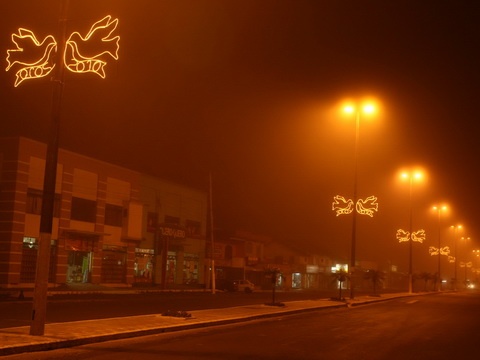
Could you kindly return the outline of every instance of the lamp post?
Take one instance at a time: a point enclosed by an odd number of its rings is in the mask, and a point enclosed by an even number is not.
[[[471,240],[471,238],[469,237],[461,237],[462,242],[463,240],[464,245],[464,249],[465,249],[464,253],[464,257],[465,261],[464,262],[460,262],[460,267],[464,267],[465,268],[464,277],[464,283],[466,289],[467,287],[467,268],[471,268],[473,265],[473,263],[468,261],[467,256],[468,253],[467,248],[467,241]]]
[[[357,189],[358,191],[358,166],[359,148],[360,126],[360,122],[361,114],[372,114],[375,110],[375,106],[369,103],[362,106],[347,105],[343,109],[346,114],[355,114],[355,136],[354,159],[354,175],[353,198],[353,204],[357,204],[358,198]],[[355,268],[356,239],[357,212],[353,210],[352,223],[351,246],[350,271],[350,298],[354,300],[354,286],[353,275]]]
[[[413,233],[413,186],[414,180],[421,180],[423,176],[422,172],[418,171],[411,172],[403,172],[401,175],[402,178],[408,180],[409,184],[409,238],[410,236],[409,243],[409,265],[408,292],[411,294],[413,291],[413,244],[414,238]]]
[[[450,227],[454,229],[454,289],[456,292],[457,288],[457,258],[458,260],[457,253],[457,231],[461,229],[462,229],[462,225],[459,225],[455,226],[453,225]]]
[[[32,312],[30,328],[30,335],[44,335],[46,318],[47,296],[49,273],[49,268],[53,221],[58,153],[61,110],[61,106],[64,84],[63,79],[64,75],[63,52],[65,42],[66,20],[68,1],[64,0],[61,4],[61,13],[59,21],[59,32],[62,40],[59,44],[59,48],[56,55],[56,70],[53,79],[53,87],[52,120],[49,139],[47,146],[41,213],[40,224],[40,235],[37,258],[35,284],[32,305]]]
[[[437,212],[438,226],[438,247],[439,251],[438,258],[438,267],[437,274],[439,283],[437,291],[441,291],[442,282],[441,275],[441,253],[442,249],[441,244],[441,215],[442,211],[446,211],[448,209],[447,206],[443,205],[441,206],[433,206],[433,210]]]
[[[88,33],[84,36],[77,32],[73,32],[67,39],[66,32],[66,20],[69,0],[63,0],[60,5],[59,34],[57,40],[50,34],[42,40],[38,40],[34,32],[28,29],[19,28],[17,33],[12,34],[13,47],[7,50],[7,65],[6,72],[17,68],[15,87],[28,80],[43,78],[52,73],[53,93],[51,127],[47,146],[44,177],[36,271],[30,331],[30,335],[44,335],[49,271],[50,254],[52,235],[59,140],[61,109],[64,84],[64,71],[68,70],[75,73],[94,72],[102,78],[105,77],[104,67],[107,63],[104,58],[108,56],[118,60],[118,44],[120,37],[112,35],[118,24],[118,19],[112,20],[111,16],[107,16],[93,25]],[[98,44],[106,46],[106,50],[101,51],[92,57],[86,56],[90,51],[90,47],[84,44],[92,38],[96,39]],[[41,59],[35,59],[36,52],[31,50],[46,45]],[[95,33],[99,35],[91,37]]]

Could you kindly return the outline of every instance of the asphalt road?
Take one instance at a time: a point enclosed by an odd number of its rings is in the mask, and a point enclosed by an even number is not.
[[[260,321],[142,337],[45,352],[7,356],[7,360],[16,359],[99,359],[164,359],[168,360],[189,359],[256,359],[260,360],[281,359],[335,359],[369,359],[409,360],[476,359],[480,353],[480,293],[444,293],[410,298],[399,299],[362,306],[324,310]]]

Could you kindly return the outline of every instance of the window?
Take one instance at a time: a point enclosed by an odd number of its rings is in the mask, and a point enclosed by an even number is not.
[[[27,197],[26,212],[32,214],[41,215],[42,203],[43,191],[35,189],[28,189],[27,193]],[[54,217],[60,217],[61,198],[60,194],[55,194],[54,205]]]
[[[95,223],[96,217],[96,202],[94,201],[76,197],[72,197],[71,216],[71,220],[76,220]]]
[[[201,236],[201,232],[200,234],[201,228],[201,223],[197,221],[190,220],[186,220],[186,227],[187,237],[196,238],[200,238]]]
[[[106,204],[105,211],[105,225],[117,226],[120,227],[123,225],[123,207],[118,205]]]
[[[228,260],[232,260],[233,256],[233,249],[231,245],[226,245],[225,250],[225,259]]]
[[[158,228],[158,214],[154,212],[148,212],[147,217],[147,231],[152,233],[156,231]]]
[[[165,223],[167,224],[171,224],[180,225],[180,219],[181,218],[172,216],[166,215],[165,216]]]

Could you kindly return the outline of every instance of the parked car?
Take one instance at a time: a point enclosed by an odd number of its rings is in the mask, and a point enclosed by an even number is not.
[[[251,282],[247,280],[235,280],[233,283],[234,287],[234,291],[241,291],[245,292],[250,293],[254,291],[255,285]]]

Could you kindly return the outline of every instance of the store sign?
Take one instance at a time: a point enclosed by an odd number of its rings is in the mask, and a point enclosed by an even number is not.
[[[154,253],[154,249],[135,248],[135,253],[140,254],[148,254],[153,255]]]
[[[178,226],[166,224],[160,226],[160,231],[163,237],[169,237],[175,239],[185,239],[186,237],[186,230]]]

